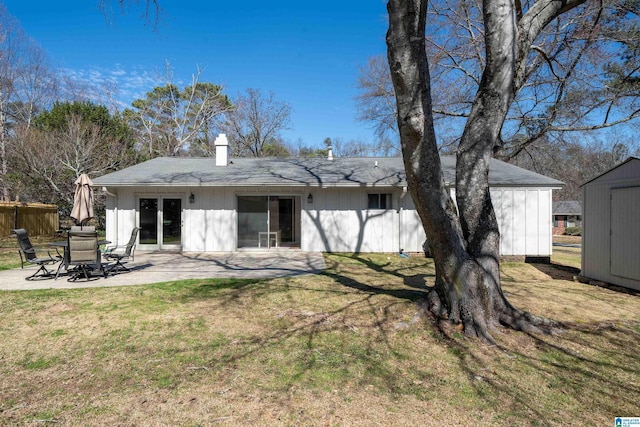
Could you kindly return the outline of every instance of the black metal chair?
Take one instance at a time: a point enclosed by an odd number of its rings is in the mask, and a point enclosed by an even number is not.
[[[131,271],[122,264],[122,260],[134,260],[134,254],[138,232],[142,228],[138,227],[133,228],[130,239],[124,248],[123,252],[113,252],[122,247],[117,246],[113,247],[108,247],[103,255],[104,258],[108,261],[115,261],[115,264],[108,269],[108,273],[116,273],[120,271]]]
[[[46,257],[38,257],[36,251],[29,238],[27,231],[24,229],[13,229],[14,232],[17,238],[19,246],[19,253],[21,261],[21,268],[24,268],[25,263],[39,266],[39,269],[33,274],[24,279],[29,280],[47,279],[53,277],[53,272],[49,271],[45,266],[59,262],[63,259],[59,256],[53,257],[49,252]]]
[[[71,273],[71,277],[67,280],[74,281],[84,277],[87,281],[93,279],[92,272],[97,269],[101,271],[103,276],[107,277],[106,271],[101,261],[99,248],[97,232],[83,231],[70,231],[68,234],[68,266],[75,266]]]

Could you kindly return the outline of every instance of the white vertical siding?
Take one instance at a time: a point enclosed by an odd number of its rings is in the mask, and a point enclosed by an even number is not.
[[[537,221],[538,215],[539,198],[537,190],[525,190],[525,217],[523,223],[525,230],[525,254],[532,254],[539,255],[539,241],[538,236],[540,225],[539,221]]]
[[[415,208],[411,195],[408,193],[404,196],[403,207],[400,218],[401,222],[400,230],[401,236],[400,247],[407,252],[422,252],[426,237],[421,220]]]
[[[196,198],[194,203],[186,202],[183,207],[183,251],[202,252],[233,251],[237,249],[237,225],[236,200],[238,194],[267,195],[289,194],[301,196],[302,209],[301,222],[301,249],[307,251],[353,252],[396,252],[400,249],[410,252],[421,252],[426,236],[409,192],[403,195],[401,189],[347,188],[312,188],[200,187],[196,188],[159,188],[139,191],[127,188],[118,189],[117,199],[109,196],[107,208],[107,239],[122,244],[128,240],[131,230],[137,223],[137,197],[141,194],[183,194],[186,201],[192,192]],[[551,189],[503,188],[492,188],[491,193],[502,238],[500,250],[502,255],[517,255],[548,256],[551,252]],[[392,205],[389,210],[367,210],[367,193],[392,193]],[[307,194],[313,194],[313,203],[307,203]]]
[[[526,198],[527,192],[523,189],[513,189],[513,203],[512,207],[513,223],[512,235],[513,253],[502,255],[526,255],[526,232],[527,222],[532,218],[527,216],[526,203]]]
[[[551,237],[552,229],[551,220],[552,216],[551,189],[504,188],[492,188],[491,195],[501,236],[500,251],[501,255],[534,256],[550,256],[552,249]]]
[[[117,197],[109,196],[106,215],[106,239],[112,242],[111,244],[119,246],[124,245],[128,242],[132,231],[136,224],[135,198],[131,189],[120,189],[115,193]]]
[[[539,190],[540,195],[539,216],[539,221],[542,227],[538,236],[540,244],[540,254],[551,256],[553,243],[552,235],[553,225],[552,214],[553,210],[552,207],[553,205],[552,190]]]
[[[331,188],[311,190],[314,200],[312,204],[303,206],[302,225],[302,249],[308,251],[349,252],[395,252],[400,249],[398,245],[399,221],[397,190],[364,188]],[[367,193],[392,193],[392,205],[390,209],[382,210],[367,210]]]
[[[492,200],[500,200],[494,206],[495,209],[501,236],[500,251],[501,255],[511,255],[515,254],[514,245],[515,214],[514,207],[514,191],[491,190]]]
[[[188,204],[185,214],[185,219],[183,231],[184,239],[183,243],[185,251],[208,252],[233,251],[237,248],[237,223],[235,193],[232,189],[221,187],[195,189],[191,192],[195,195],[195,203]]]

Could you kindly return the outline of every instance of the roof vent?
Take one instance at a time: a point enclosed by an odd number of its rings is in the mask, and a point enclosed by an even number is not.
[[[216,162],[216,166],[227,166],[229,162],[228,149],[228,141],[225,134],[220,134],[216,139],[214,144],[216,153],[215,154]]]
[[[330,161],[334,159],[332,149],[332,145],[328,145],[327,148],[327,160],[331,160]]]

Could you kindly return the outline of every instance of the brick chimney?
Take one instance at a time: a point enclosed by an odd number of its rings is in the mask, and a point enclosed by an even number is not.
[[[216,166],[227,166],[229,161],[228,150],[228,141],[225,134],[219,134],[215,141],[215,148],[216,152],[215,154],[216,162]]]

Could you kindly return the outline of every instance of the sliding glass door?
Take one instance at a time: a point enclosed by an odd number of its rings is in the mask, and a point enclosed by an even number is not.
[[[263,240],[267,238],[268,229],[268,197],[262,196],[238,196],[238,248],[257,247],[261,247]]]
[[[284,247],[300,247],[300,205],[301,197],[297,196],[238,196],[238,248],[257,248],[264,249]]]

